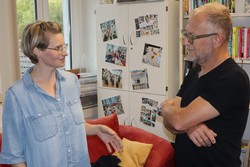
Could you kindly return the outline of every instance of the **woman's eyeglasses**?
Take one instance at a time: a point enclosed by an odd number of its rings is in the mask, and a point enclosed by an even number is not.
[[[63,44],[65,45],[60,45],[54,48],[44,48],[47,49],[59,51],[57,52],[60,54],[64,51],[68,49],[68,44]]]

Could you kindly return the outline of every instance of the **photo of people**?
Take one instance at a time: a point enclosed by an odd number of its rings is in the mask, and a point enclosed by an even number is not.
[[[142,98],[142,102],[140,116],[140,122],[141,122],[146,125],[150,126],[155,127],[156,118],[157,114],[158,106],[158,101],[147,98]]]
[[[143,55],[142,62],[156,67],[160,67],[160,65],[162,50],[163,48],[159,46],[154,45],[146,43],[145,43]]]
[[[103,42],[104,42],[118,38],[116,28],[115,19],[112,19],[114,20],[107,21],[100,24],[100,27],[102,32],[102,36]]]
[[[247,13],[250,13],[250,0],[246,0],[245,7],[245,11],[243,12]]]
[[[131,71],[132,84],[133,90],[146,89],[150,88],[149,87],[148,80],[148,76],[147,69],[143,69],[145,70],[135,70]]]
[[[113,69],[111,70],[104,68],[102,70],[102,83],[103,87],[121,88],[122,88],[122,70],[120,69]]]
[[[105,117],[106,116],[107,116],[113,113],[116,113],[117,115],[122,114],[124,114],[123,105],[122,107],[121,97],[119,96],[116,96],[102,100],[103,109]]]
[[[136,31],[136,37],[141,37],[151,35],[155,35],[160,33],[158,23],[158,15],[156,14],[147,14],[149,15],[141,16],[140,16],[134,19],[135,23]]]
[[[114,64],[121,66],[126,66],[127,49],[127,47],[122,46],[118,46],[111,44],[107,44],[106,51],[105,62],[111,63]]]

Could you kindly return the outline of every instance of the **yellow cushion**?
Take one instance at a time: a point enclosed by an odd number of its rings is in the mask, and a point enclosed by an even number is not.
[[[114,152],[113,155],[115,155],[122,161],[118,164],[122,167],[143,167],[151,150],[153,146],[153,144],[139,143],[141,142],[133,141],[129,140],[125,138],[122,139],[123,148],[123,152],[117,153],[119,152]]]

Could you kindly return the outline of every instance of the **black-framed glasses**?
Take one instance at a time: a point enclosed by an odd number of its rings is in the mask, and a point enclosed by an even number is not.
[[[54,48],[44,48],[47,49],[59,51],[57,52],[60,54],[64,51],[68,49],[68,44],[63,44],[65,45],[60,45]]]
[[[199,35],[194,35],[185,31],[186,30],[183,30],[181,31],[183,36],[184,36],[189,40],[187,41],[191,44],[193,44],[194,40],[196,39],[205,38],[213,35],[217,35],[218,33],[203,34]]]

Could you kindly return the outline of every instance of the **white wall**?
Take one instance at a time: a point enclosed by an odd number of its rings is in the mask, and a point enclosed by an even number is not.
[[[92,72],[96,72],[97,68],[96,57],[96,33],[95,29],[96,25],[95,18],[95,11],[96,5],[100,4],[99,3],[99,0],[86,0],[82,1],[71,1],[72,13],[72,19],[71,17],[72,25],[72,34],[73,44],[72,42],[73,49],[72,62],[73,68],[86,68],[88,72],[89,71]]]
[[[18,44],[17,29],[16,8],[16,1],[5,0],[1,0],[0,11],[0,20],[2,24],[1,23],[0,30],[0,82],[0,93],[5,94],[2,92],[5,92],[9,86],[15,82],[20,76],[19,61]]]
[[[1,71],[2,71],[0,67],[0,98],[1,100],[1,96],[3,92],[2,91],[2,82]]]
[[[0,105],[2,103],[3,99],[2,85],[1,71],[1,67],[0,70]]]

